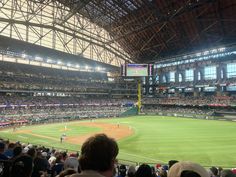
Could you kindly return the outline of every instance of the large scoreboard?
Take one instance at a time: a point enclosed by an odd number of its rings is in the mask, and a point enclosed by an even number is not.
[[[153,74],[153,64],[124,64],[126,65],[122,65],[121,70],[121,74],[122,76],[131,77],[145,77],[152,76]]]

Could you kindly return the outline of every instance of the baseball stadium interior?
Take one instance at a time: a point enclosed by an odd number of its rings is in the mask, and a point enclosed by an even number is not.
[[[231,0],[0,0],[0,177],[14,176],[12,171],[15,159],[22,154],[27,154],[33,158],[35,166],[43,169],[39,170],[32,167],[32,177],[40,177],[41,171],[46,172],[49,177],[58,176],[72,160],[76,160],[73,164],[76,172],[80,172],[78,160],[81,146],[71,149],[66,145],[71,123],[84,122],[94,124],[98,121],[115,120],[117,128],[121,128],[126,125],[125,119],[134,118],[137,122],[147,116],[161,120],[170,117],[176,120],[185,120],[204,121],[210,124],[215,121],[220,123],[226,122],[235,127],[236,115],[236,0]],[[116,170],[114,176],[125,177],[142,177],[135,173],[142,164],[147,164],[152,170],[152,177],[169,177],[168,171],[173,162],[186,160],[185,158],[168,156],[169,161],[163,160],[159,161],[135,160],[122,156]],[[209,172],[209,177],[221,177],[236,176],[236,158],[231,164],[222,164],[214,160],[201,164],[202,161],[196,161]],[[59,132],[57,140],[59,145],[35,143],[28,136],[34,139],[49,135],[44,132],[40,135],[35,133],[33,127],[50,125],[58,125],[62,123],[63,135]],[[27,133],[26,127],[32,127],[29,134],[24,139],[20,133]],[[236,144],[229,144],[230,149],[236,149]],[[11,132],[9,136],[3,133],[5,131]],[[138,155],[142,156],[142,151],[137,151]],[[236,156],[236,151],[228,156]],[[122,138],[113,137],[119,142]],[[55,137],[48,137],[48,142]],[[134,128],[133,132],[141,132]],[[190,156],[187,160],[194,161]],[[133,138],[127,135],[126,139]],[[156,156],[152,159],[161,159]],[[226,175],[223,170],[228,170]]]

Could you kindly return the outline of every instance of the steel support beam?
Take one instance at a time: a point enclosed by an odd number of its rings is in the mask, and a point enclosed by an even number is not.
[[[126,61],[130,62],[130,57],[116,42],[105,45],[105,41],[111,40],[109,34],[103,29],[95,25],[84,19],[81,15],[77,14],[77,11],[84,8],[91,0],[85,0],[76,6],[72,12],[64,5],[54,0],[43,0],[45,1],[37,0],[12,0],[10,1],[4,1],[4,3],[0,3],[0,35],[2,35],[37,44],[52,48],[76,55],[83,54],[88,58],[101,61],[101,62],[118,66]],[[60,24],[56,23],[58,19],[62,20]],[[112,61],[112,63],[108,63],[106,62]],[[97,50],[93,47],[96,46]]]

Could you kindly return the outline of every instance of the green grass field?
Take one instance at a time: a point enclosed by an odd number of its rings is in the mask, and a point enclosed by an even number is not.
[[[163,117],[153,116],[139,116],[137,117],[115,119],[104,119],[94,120],[97,122],[104,122],[114,124],[118,122],[122,125],[130,126],[135,132],[133,135],[118,141],[120,150],[118,158],[128,160],[139,162],[158,163],[156,162],[167,163],[170,159],[187,160],[197,162],[205,166],[209,166],[213,165],[227,167],[236,167],[236,122],[201,120],[182,118]],[[65,143],[61,144],[58,139],[62,133],[60,130],[64,128],[65,123],[22,127],[20,130],[32,130],[32,133],[50,137],[50,139],[41,138],[23,133],[19,134],[12,133],[12,129],[1,131],[0,136],[4,138],[43,145],[73,150],[75,151],[80,150],[80,145]],[[96,132],[100,130],[99,128],[80,126],[74,122],[66,123],[68,128],[67,136],[79,135],[83,135],[89,132]]]

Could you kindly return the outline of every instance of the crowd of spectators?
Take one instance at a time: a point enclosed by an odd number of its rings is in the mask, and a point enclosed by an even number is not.
[[[68,97],[45,97],[23,96],[1,96],[0,107],[0,127],[13,126],[11,125],[18,124],[28,123],[30,124],[50,122],[68,121],[73,120],[84,118],[89,118],[112,117],[119,117],[123,113],[129,109],[134,105],[135,100],[129,99],[106,99],[92,98]]]
[[[56,96],[39,96],[21,95],[4,95],[0,96],[0,105],[8,107],[34,107],[47,106],[56,105],[60,106],[67,105],[82,105],[80,106],[87,105],[95,105],[93,106],[100,105],[104,106],[115,105],[121,105],[130,102],[134,102],[134,99],[116,98],[118,99],[114,98],[97,97],[93,98],[70,96],[60,96],[62,97]]]
[[[89,92],[91,88],[92,89],[97,89],[94,91],[98,91],[98,89],[105,91],[106,90],[133,90],[135,91],[137,87],[135,83],[120,82],[108,82],[108,78],[106,73],[94,72],[76,71],[72,71],[35,66],[32,66],[21,64],[1,62],[0,71],[1,76],[0,81],[0,89],[21,90],[44,90],[51,91],[49,90],[58,91],[85,92],[85,91]]]
[[[143,104],[153,104],[170,105],[183,105],[202,106],[207,105],[218,106],[226,106],[235,105],[236,103],[235,99],[236,100],[234,96],[209,96],[203,95],[205,96],[200,96],[196,97],[192,96],[182,96],[168,97],[150,98],[144,98],[143,100]]]
[[[0,175],[5,177],[9,176],[16,177],[42,177],[40,176],[46,173],[49,174],[53,177],[57,176],[61,172],[69,168],[71,172],[78,172],[79,168],[78,157],[78,152],[72,152],[70,153],[66,151],[57,150],[53,148],[47,148],[43,146],[39,146],[35,145],[22,143],[18,142],[12,142],[0,140],[0,168],[1,166]],[[5,164],[5,169],[3,168]]]
[[[217,113],[221,113],[224,115],[228,114],[231,115],[231,119],[236,114],[235,101],[235,97],[233,96],[214,96],[210,95],[208,96],[200,96],[196,97],[192,96],[182,96],[176,97],[178,96],[168,97],[159,97],[155,98],[151,97],[152,98],[144,97],[142,100],[142,112],[147,114],[151,113],[152,114],[166,114],[171,113],[171,115],[179,114],[183,115],[187,115],[189,116],[194,115],[194,117],[197,115],[203,115],[207,117],[210,116],[218,116],[216,115],[223,117]],[[230,116],[222,116],[224,117],[228,117]]]
[[[1,61],[0,69],[1,73],[2,74],[6,74],[10,76],[12,75],[19,76],[39,77],[40,78],[46,77],[47,78],[54,78],[54,77],[71,79],[84,80],[107,80],[107,76],[106,73],[98,72],[87,72],[81,71],[65,70],[38,66],[23,64],[11,62],[7,62]]]
[[[235,169],[224,169],[221,167],[217,167],[213,166],[209,168],[205,168],[196,163],[183,161],[171,160],[165,164],[160,164],[158,163],[154,165],[142,164],[131,165],[123,164],[119,164],[117,160],[115,160],[119,150],[118,146],[114,139],[108,137],[104,134],[97,134],[87,139],[82,146],[81,152],[73,152],[63,151],[52,148],[47,148],[43,146],[39,146],[17,142],[12,142],[0,139],[0,175],[3,177],[235,177],[236,171]]]
[[[1,75],[0,82],[1,82],[0,87],[2,89],[9,89],[14,90],[21,89],[29,90],[27,89],[34,90],[48,90],[67,91],[80,92],[89,91],[89,89],[113,90],[136,90],[136,85],[125,84],[112,83],[104,81],[88,81],[74,80],[62,78],[56,78],[58,77],[53,78],[37,77],[27,77],[29,76],[21,77],[13,75],[10,76],[6,75]]]
[[[162,105],[144,105],[142,111],[144,113],[148,113],[146,114],[153,113],[171,113],[175,114],[178,113],[182,114],[197,115],[209,115],[209,116],[213,114],[213,113],[217,110],[213,108],[199,107],[186,107],[180,106]]]

